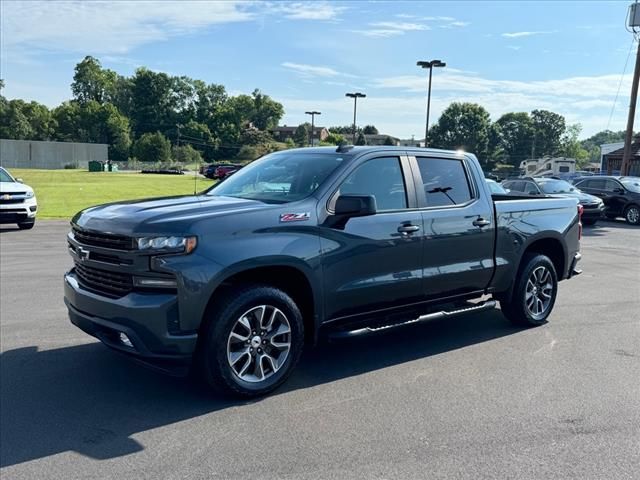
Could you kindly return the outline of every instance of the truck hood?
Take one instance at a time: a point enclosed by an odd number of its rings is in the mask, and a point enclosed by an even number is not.
[[[135,233],[149,234],[166,233],[183,233],[187,230],[187,226],[195,220],[222,216],[263,209],[271,209],[277,206],[257,201],[230,197],[202,195],[188,195],[145,199],[137,201],[120,202],[96,206],[85,209],[74,216],[71,223],[83,228],[100,232],[127,235]]]
[[[34,190],[25,184],[18,182],[0,182],[0,193],[6,193],[27,192],[31,192]]]

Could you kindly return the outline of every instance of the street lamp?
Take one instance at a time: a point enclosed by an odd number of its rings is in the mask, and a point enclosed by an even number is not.
[[[430,61],[418,61],[416,65],[422,68],[429,69],[428,91],[427,100],[426,118],[425,137],[425,148],[428,147],[428,133],[429,123],[430,103],[431,91],[432,69],[435,67],[445,67],[447,63],[445,63],[440,60],[432,60]]]
[[[365,98],[366,96],[367,95],[359,92],[355,92],[353,93],[346,93],[344,96],[349,97],[354,99],[354,109],[353,130],[353,143],[355,146],[356,140],[356,120],[357,102],[357,98]]]
[[[305,114],[310,115],[311,115],[311,124],[310,141],[310,145],[313,146],[314,126],[314,119],[315,115],[321,115],[321,112],[315,111],[306,111]]]

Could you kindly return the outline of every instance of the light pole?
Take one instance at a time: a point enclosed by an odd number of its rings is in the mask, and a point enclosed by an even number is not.
[[[430,105],[431,89],[432,71],[434,67],[445,67],[447,63],[445,63],[440,60],[432,60],[430,61],[418,61],[416,65],[422,68],[429,69],[428,91],[427,98],[426,120],[425,133],[425,148],[428,147],[428,135],[429,121]]]
[[[359,92],[355,92],[353,93],[346,93],[344,96],[349,97],[354,99],[354,109],[353,130],[353,143],[355,146],[356,140],[356,120],[357,102],[357,98],[365,98],[366,96],[367,95]]]
[[[306,111],[305,114],[310,115],[311,115],[311,124],[310,141],[310,145],[313,146],[314,126],[314,119],[315,115],[321,115],[321,112],[315,111]]]

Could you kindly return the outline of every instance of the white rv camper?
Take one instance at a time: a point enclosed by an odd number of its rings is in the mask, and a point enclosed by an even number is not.
[[[557,176],[561,177],[575,173],[576,169],[576,160],[571,158],[562,157],[550,158],[523,160],[520,165],[521,174],[525,176]]]

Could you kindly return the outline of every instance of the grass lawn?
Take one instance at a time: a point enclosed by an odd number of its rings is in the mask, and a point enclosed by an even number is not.
[[[191,194],[194,190],[194,177],[190,175],[162,175],[114,172],[90,172],[82,170],[57,170],[11,169],[10,173],[15,177],[22,178],[24,182],[34,189],[38,202],[38,219],[55,218],[69,219],[80,210],[93,205],[116,201],[172,195]],[[197,190],[200,191],[213,184],[213,180],[197,177]]]

